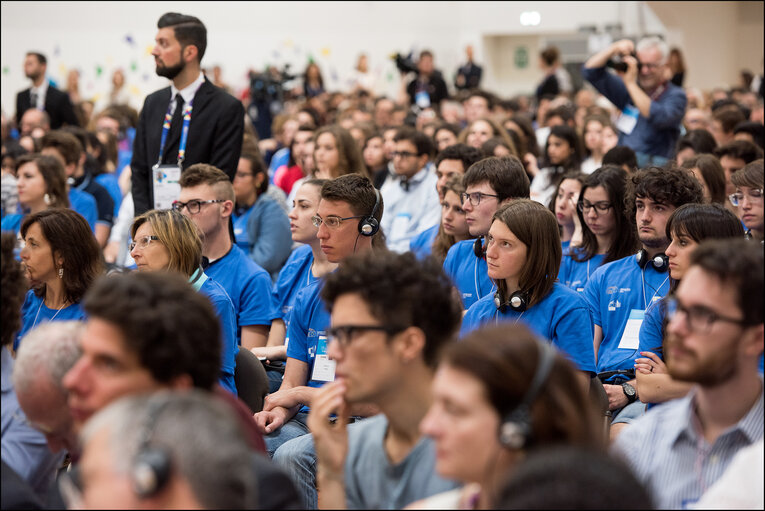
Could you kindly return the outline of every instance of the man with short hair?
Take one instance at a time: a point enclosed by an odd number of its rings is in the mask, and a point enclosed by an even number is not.
[[[456,483],[440,478],[435,471],[435,448],[431,439],[422,436],[419,426],[432,401],[431,386],[439,349],[455,336],[461,317],[461,308],[450,292],[451,283],[435,260],[418,261],[413,254],[400,255],[389,252],[352,257],[342,263],[337,271],[327,277],[322,295],[331,311],[328,354],[336,363],[337,380],[317,391],[308,420],[318,458],[316,477],[320,491],[319,504],[321,508],[380,509],[400,509],[410,503],[456,487]],[[378,406],[382,413],[347,427],[351,405],[368,403]],[[336,416],[336,423],[332,426],[330,416]]]
[[[640,346],[638,332],[647,308],[667,294],[670,286],[667,257],[664,253],[670,242],[666,234],[666,224],[673,211],[684,204],[703,202],[703,192],[700,184],[688,171],[674,167],[648,167],[637,172],[628,179],[625,200],[629,217],[634,218],[641,247],[637,255],[631,255],[599,267],[591,275],[584,289],[584,295],[591,309],[594,325],[594,341],[597,372],[609,398],[609,408],[615,416],[610,429],[612,438],[644,411],[645,405],[639,400],[635,387],[634,360],[644,351],[657,348],[653,346]],[[618,203],[609,207],[622,207]]]
[[[673,157],[687,103],[685,91],[668,81],[671,74],[667,72],[668,45],[660,38],[654,36],[641,39],[636,46],[629,38],[617,41],[588,59],[583,66],[582,76],[622,112],[616,126],[620,132],[619,144],[628,146],[636,152],[639,167],[650,165],[661,165]],[[616,75],[608,73],[606,65],[613,62],[614,57],[621,58],[625,68]]]
[[[476,120],[490,116],[493,108],[493,98],[486,92],[479,90],[474,90],[467,96],[463,102],[465,121],[465,125],[469,125]]]
[[[194,163],[208,163],[221,169],[233,180],[242,146],[245,113],[241,102],[210,82],[201,71],[201,60],[207,47],[207,32],[203,23],[196,17],[170,12],[160,17],[153,52],[157,74],[172,80],[172,85],[147,96],[138,121],[131,164],[132,174],[132,190],[136,216],[155,208],[168,208],[179,192],[177,184],[181,171]]]
[[[79,125],[73,106],[68,94],[61,91],[48,82],[46,77],[47,59],[43,54],[36,52],[28,52],[25,57],[24,64],[24,72],[26,77],[32,80],[32,87],[19,92],[16,99],[16,122],[18,126],[22,126],[22,118],[27,109],[35,109],[45,111],[49,117],[49,125],[51,129],[57,129],[66,124]]]
[[[687,396],[654,408],[617,438],[612,450],[622,455],[639,479],[650,488],[656,508],[691,508],[702,495],[724,472],[737,452],[763,439],[763,380],[757,368],[763,352],[763,251],[759,244],[743,240],[706,240],[691,254],[689,267],[668,306],[665,351],[667,369],[672,379],[696,384]]]
[[[440,219],[439,197],[435,189],[437,179],[429,165],[433,150],[433,145],[430,137],[409,127],[399,129],[394,139],[396,148],[393,155],[395,179],[388,179],[379,190],[386,203],[387,215],[381,225],[389,249],[401,253],[410,249],[410,241],[413,237],[439,223]]]
[[[172,207],[180,211],[194,222],[203,234],[203,268],[206,274],[220,284],[232,300],[237,316],[237,340],[240,345],[248,349],[266,345],[270,324],[275,315],[271,301],[271,279],[268,273],[249,258],[231,239],[229,226],[234,204],[234,192],[232,184],[225,173],[211,165],[201,163],[190,166],[182,175],[180,180],[181,192],[179,199]]]
[[[428,108],[432,108],[438,112],[442,101],[448,97],[448,90],[440,71],[435,69],[433,53],[428,50],[423,50],[420,54],[417,64],[417,76],[406,85],[406,94],[408,97],[410,106],[415,106],[422,110]]]
[[[319,295],[323,281],[319,280],[303,288],[297,295],[287,331],[287,360],[283,379],[279,391],[266,397],[262,411],[253,415],[258,428],[265,435],[266,449],[271,456],[285,442],[308,433],[307,421],[308,407],[319,387],[334,379],[334,366],[327,356],[327,331],[330,321],[329,313]],[[313,223],[319,226],[317,236],[321,242],[321,248],[330,263],[339,263],[351,255],[373,250],[373,246],[380,237],[377,227],[383,217],[384,201],[368,179],[357,174],[347,174],[323,184],[321,198]]]
[[[465,48],[465,52],[467,60],[465,64],[459,67],[454,83],[457,90],[464,90],[475,89],[480,86],[482,75],[482,67],[474,63],[474,54],[472,45],[467,45]]]
[[[42,136],[50,131],[50,117],[45,111],[34,108],[30,108],[25,111],[21,118],[19,125],[19,133],[20,137],[29,135],[35,138],[41,138]]]
[[[452,280],[466,310],[479,299],[493,291],[494,285],[488,275],[488,270],[481,238],[487,234],[494,214],[501,205],[515,198],[529,198],[530,183],[522,164],[516,156],[484,158],[469,167],[463,178],[466,190],[462,198],[462,206],[470,235],[479,238],[475,240],[466,240],[458,242],[450,248],[444,261],[443,268]]]
[[[731,175],[742,168],[749,163],[763,157],[763,150],[751,142],[743,140],[736,140],[716,148],[714,154],[719,159],[725,175],[726,188],[725,193],[727,196],[735,192],[735,187],[731,182]],[[726,201],[726,206],[735,213],[736,211],[731,204]]]
[[[709,130],[715,139],[718,146],[722,146],[733,141],[735,136],[734,131],[736,125],[746,121],[746,117],[738,106],[734,104],[719,108],[713,112]]]

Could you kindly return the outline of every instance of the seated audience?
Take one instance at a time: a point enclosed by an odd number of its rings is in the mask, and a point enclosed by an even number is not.
[[[726,188],[726,181],[725,174],[718,158],[711,154],[703,154],[686,159],[680,167],[689,169],[699,182],[702,187],[705,202],[725,205],[727,198],[725,194]]]
[[[762,242],[764,238],[763,201],[763,190],[765,179],[763,172],[763,159],[761,158],[748,164],[731,176],[731,183],[735,188],[735,192],[729,195],[730,203],[737,208],[738,217],[747,229],[746,236]]]

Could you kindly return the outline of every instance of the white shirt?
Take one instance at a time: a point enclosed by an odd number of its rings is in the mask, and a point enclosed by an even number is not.
[[[199,87],[204,81],[204,74],[200,71],[199,75],[196,80],[182,90],[177,89],[174,84],[171,84],[171,114],[173,114],[175,109],[176,104],[175,100],[176,94],[180,93],[184,101],[184,105],[189,104],[193,99]]]
[[[441,210],[439,198],[436,189],[437,177],[430,166],[426,166],[408,180],[408,191],[403,187],[401,179],[387,179],[380,191],[383,198],[384,210],[381,226],[386,237],[387,247],[392,251],[400,253],[408,251],[411,239],[418,234],[432,227],[440,222]]]
[[[40,110],[44,110],[45,103],[45,99],[47,92],[48,87],[48,83],[47,79],[43,79],[42,84],[38,87],[34,87],[34,86],[30,88],[30,101],[33,94],[36,94],[36,104],[31,105],[32,108],[35,108]]]

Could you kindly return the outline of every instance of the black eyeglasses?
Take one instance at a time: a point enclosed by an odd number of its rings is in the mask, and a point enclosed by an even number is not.
[[[609,210],[612,206],[611,202],[605,201],[600,201],[595,203],[591,203],[586,201],[583,201],[578,204],[578,209],[584,213],[587,213],[593,208],[595,208],[596,215],[597,214],[603,213]]]
[[[724,321],[748,327],[749,323],[741,319],[727,317],[716,312],[704,306],[691,306],[687,307],[679,302],[676,297],[668,297],[666,301],[667,311],[667,319],[671,321],[679,311],[685,315],[685,326],[689,330],[705,334],[709,331],[713,323],[720,321]]]
[[[479,205],[483,197],[491,197],[498,198],[498,195],[494,195],[481,192],[474,192],[470,193],[461,193],[460,198],[463,204],[469,200],[470,204],[475,207]]]
[[[185,203],[176,200],[172,204],[172,209],[181,212],[185,206],[191,215],[196,214],[200,212],[202,205],[206,204],[226,202],[224,199],[206,200],[205,201],[193,199]]]
[[[343,347],[347,347],[356,333],[367,331],[379,331],[384,332],[389,336],[394,335],[404,330],[406,328],[398,327],[392,327],[377,325],[342,325],[327,329],[327,338],[328,342],[336,341]]]

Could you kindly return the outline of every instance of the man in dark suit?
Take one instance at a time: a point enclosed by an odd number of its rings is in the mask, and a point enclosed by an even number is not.
[[[206,28],[198,18],[177,13],[166,13],[158,21],[158,32],[155,38],[156,44],[152,53],[155,59],[157,74],[173,80],[171,86],[153,93],[146,98],[137,127],[131,164],[132,174],[132,191],[136,216],[160,204],[155,196],[156,174],[152,169],[161,157],[160,165],[185,168],[196,163],[208,163],[221,169],[233,180],[241,151],[244,125],[244,109],[240,101],[212,84],[201,72],[201,61],[206,48]],[[183,126],[188,123],[188,136],[183,159],[179,158],[180,154]],[[168,115],[172,116],[169,129],[162,127]],[[165,129],[167,133],[164,148],[160,148]],[[190,120],[184,118],[190,106]]]
[[[79,125],[72,103],[68,95],[49,84],[46,78],[47,60],[44,55],[34,52],[26,53],[24,64],[24,70],[26,77],[32,80],[33,86],[17,94],[16,105],[16,124],[20,127],[22,117],[25,111],[31,108],[35,108],[46,111],[50,119],[50,128],[55,130],[66,124]]]

